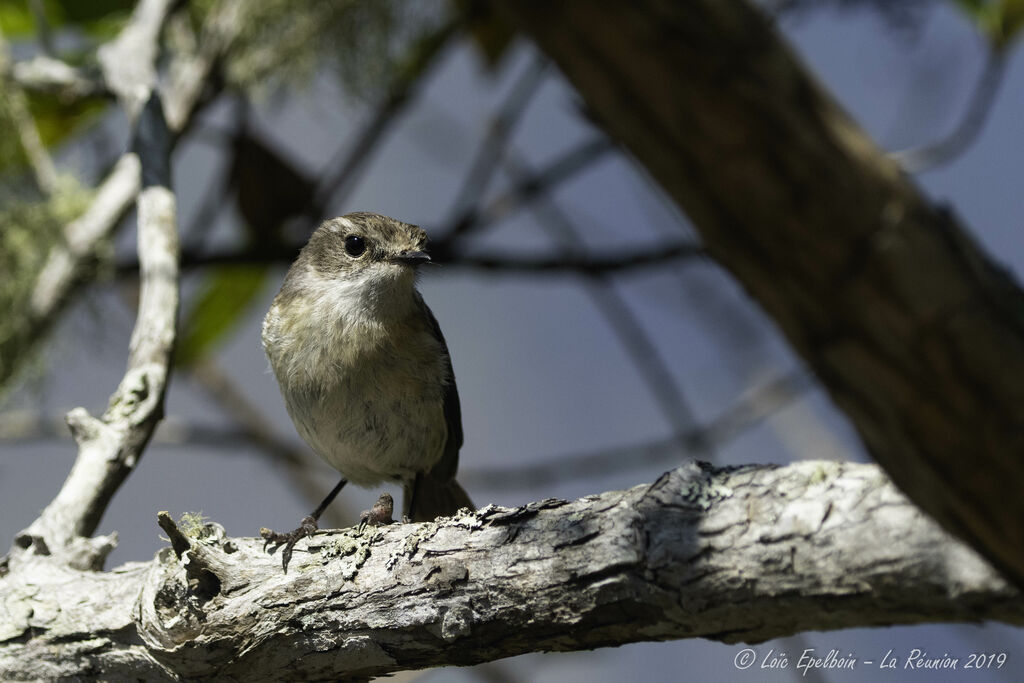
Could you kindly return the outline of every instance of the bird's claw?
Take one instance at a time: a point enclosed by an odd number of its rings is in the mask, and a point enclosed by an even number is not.
[[[284,572],[287,573],[287,568],[293,553],[293,549],[297,542],[303,538],[313,535],[318,529],[317,520],[311,516],[306,516],[300,521],[300,526],[291,532],[283,533],[275,532],[265,527],[260,529],[260,536],[265,540],[264,547],[265,552],[272,543],[275,547],[285,544],[282,553],[282,564]]]
[[[391,524],[395,521],[392,517],[394,509],[394,502],[392,496],[383,492],[371,509],[361,512],[360,521],[357,531],[361,532],[368,526],[378,526]]]

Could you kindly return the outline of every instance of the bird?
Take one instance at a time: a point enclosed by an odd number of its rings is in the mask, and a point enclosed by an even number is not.
[[[377,213],[356,212],[324,221],[313,233],[290,268],[262,323],[262,343],[296,431],[317,455],[341,473],[341,480],[296,530],[284,534],[261,528],[266,543],[285,544],[282,560],[286,571],[296,541],[317,531],[319,517],[348,481],[365,488],[388,482],[400,483],[403,490],[403,519],[418,522],[456,513],[461,508],[475,507],[455,478],[463,438],[460,402],[448,347],[436,318],[415,286],[420,265],[430,262],[424,229]]]

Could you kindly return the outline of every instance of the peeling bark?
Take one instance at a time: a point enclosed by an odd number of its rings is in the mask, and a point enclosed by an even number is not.
[[[719,469],[693,463],[668,473],[654,483],[572,501],[548,500],[517,508],[490,507],[437,522],[323,532],[300,542],[288,574],[257,538],[226,538],[219,525],[209,524],[193,536],[171,532],[178,552],[165,547],[151,563],[133,563],[106,573],[68,569],[45,557],[34,557],[0,579],[0,678],[99,676],[105,678],[256,680],[364,678],[405,669],[472,664],[527,652],[577,650],[640,641],[701,637],[730,642],[754,642],[804,631],[919,622],[994,620],[1024,625],[1024,599],[972,550],[949,536],[904,498],[875,465],[804,462],[784,467],[752,466]]]

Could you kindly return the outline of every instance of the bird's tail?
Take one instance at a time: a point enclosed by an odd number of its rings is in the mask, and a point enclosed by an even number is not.
[[[476,509],[468,495],[455,479],[440,480],[432,477],[428,474],[420,474],[411,485],[404,486],[404,515],[414,522],[429,522],[441,516],[450,516],[462,508]]]

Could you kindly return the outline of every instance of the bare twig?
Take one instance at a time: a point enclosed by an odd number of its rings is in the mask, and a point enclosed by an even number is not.
[[[670,464],[680,460],[680,443],[704,443],[721,446],[791,404],[813,386],[813,379],[802,371],[768,379],[744,393],[727,409],[708,423],[684,432],[640,443],[603,450],[543,457],[538,463],[518,463],[509,467],[464,467],[459,477],[475,487],[496,489],[517,488],[533,488],[580,477],[581,472],[591,477],[649,466]],[[165,418],[154,437],[154,443],[233,448],[240,442],[248,441],[258,447],[262,453],[298,472],[304,471],[306,461],[301,451],[266,428],[266,422],[250,423],[258,413],[242,418],[249,408],[243,407],[235,416],[239,426],[235,428],[220,428],[194,424],[184,418],[172,416]],[[66,432],[60,419],[27,411],[0,412],[0,440],[9,443],[26,443],[65,439]],[[234,406],[244,406],[248,403],[244,396],[234,398],[236,389],[225,390],[215,375],[202,381],[210,383],[211,395]],[[320,490],[320,482],[309,481],[311,492]],[[346,523],[352,516],[347,515],[333,523]],[[826,448],[823,452],[834,453],[833,449]]]
[[[42,325],[49,321],[79,280],[99,245],[106,240],[133,203],[141,187],[140,162],[134,154],[124,154],[98,188],[95,197],[83,215],[66,225],[63,232],[64,243],[53,247],[37,278],[31,301],[29,313],[35,325]]]
[[[209,81],[209,76],[218,62],[228,51],[237,36],[245,3],[240,0],[220,0],[210,11],[201,29],[197,49],[194,54],[176,55],[169,66],[169,82],[166,100],[166,117],[171,130],[178,133],[185,129]]]
[[[439,263],[460,267],[535,275],[540,274],[575,274],[593,276],[677,265],[681,262],[706,257],[703,248],[697,244],[682,242],[613,256],[604,254],[590,254],[566,251],[563,255],[548,257],[523,257],[506,254],[454,254],[436,259]]]
[[[92,74],[87,71],[48,56],[38,56],[31,59],[14,63],[10,68],[10,78],[25,91],[53,95],[64,101],[70,101],[84,97],[107,95],[111,94],[101,76]]]
[[[506,254],[443,254],[434,259],[437,263],[449,266],[509,273],[567,275],[580,274],[593,275],[670,266],[686,260],[703,257],[706,253],[699,245],[683,242],[615,255],[575,253],[562,256],[529,257]],[[247,249],[207,252],[196,250],[183,250],[181,265],[183,270],[230,264],[287,264],[293,262],[301,247],[292,247],[275,251]],[[117,263],[116,270],[119,277],[134,276],[138,271],[138,261],[131,259]]]
[[[559,184],[570,179],[614,148],[606,137],[600,136],[574,147],[554,161],[532,173],[523,173],[513,186],[482,209],[470,208],[449,225],[439,228],[431,243],[431,254],[436,262],[481,269],[531,272],[582,272],[591,274],[636,268],[702,256],[703,248],[690,243],[674,244],[619,256],[583,256],[567,253],[563,256],[537,258],[482,254],[464,254],[454,249],[453,227],[462,226],[458,232],[482,228],[498,221],[554,190]],[[388,121],[399,112],[386,104],[367,129],[357,137],[357,142],[328,167],[340,164],[337,173],[328,173],[329,179],[321,183],[306,213],[312,221],[321,218],[328,197],[332,195],[335,203],[345,196],[352,180],[387,127],[380,120]],[[212,253],[186,249],[182,255],[182,269],[224,264],[291,263],[302,245],[295,245],[287,249],[263,250],[253,248]],[[137,273],[137,263],[127,260],[117,265],[118,275],[123,276]],[[205,204],[200,216],[213,216],[216,204]]]
[[[569,179],[582,170],[587,168],[615,147],[606,136],[601,135],[575,146],[552,162],[531,173],[520,174],[510,190],[500,195],[482,208],[471,208],[457,218],[449,225],[443,226],[438,237],[432,239],[432,253],[444,255],[451,251],[459,235],[502,220],[515,211],[529,205],[532,201],[549,193],[561,183]]]
[[[902,165],[905,170],[911,173],[919,173],[950,162],[969,148],[975,140],[983,127],[1005,74],[1006,59],[1004,51],[997,47],[990,47],[987,56],[983,70],[972,94],[969,105],[963,117],[954,130],[943,139],[921,146],[890,153],[891,157]]]
[[[174,197],[169,188],[169,158],[171,142],[159,99],[154,93],[139,119],[133,155],[139,159],[144,186],[138,197],[139,254],[141,275],[139,314],[132,334],[127,371],[101,419],[93,417],[82,407],[69,412],[67,422],[79,446],[79,455],[59,494],[27,529],[18,534],[11,558],[12,567],[36,557],[53,557],[62,563],[79,568],[99,569],[116,542],[115,535],[90,538],[115,491],[135,466],[162,413],[176,326],[178,303],[178,248]]]
[[[585,275],[584,288],[593,305],[599,310],[614,331],[653,395],[667,421],[677,433],[693,432],[696,420],[692,407],[673,378],[668,364],[626,299],[617,289],[606,273]],[[549,231],[566,254],[579,249],[583,242],[582,232],[571,218],[548,196],[543,196],[532,206],[538,221]],[[706,458],[711,456],[712,448],[708,443],[693,439],[680,442],[681,447]],[[510,156],[505,163],[514,179],[519,180],[530,172],[524,161]]]
[[[0,413],[0,442],[7,444],[18,444],[71,441],[72,437],[67,429],[66,416],[39,412],[29,409],[20,409]],[[152,438],[151,444],[203,446],[229,449],[248,438],[243,429],[214,427],[196,423],[180,415],[169,414],[164,416]]]
[[[179,558],[191,548],[191,544],[173,521],[167,511],[162,511],[158,513],[158,524],[167,534],[177,557]]]
[[[175,0],[140,0],[136,6],[129,22],[116,38],[98,48],[97,55],[107,86],[114,92],[130,120],[134,120],[149,97],[156,80],[156,59],[160,44],[159,35]]]
[[[408,65],[391,85],[389,91],[368,122],[356,137],[353,143],[342,148],[328,164],[323,174],[324,179],[318,187],[311,205],[311,212],[318,214],[309,216],[318,222],[322,217],[322,212],[332,203],[338,204],[343,203],[354,187],[354,179],[371,159],[373,150],[416,94],[428,70],[437,63],[438,58],[462,25],[463,17],[455,17],[419,42],[408,60]]]
[[[7,78],[4,86],[0,91],[0,106],[5,106],[14,122],[21,145],[32,171],[39,190],[46,195],[50,195],[56,190],[57,174],[52,160],[41,139],[23,92],[18,84]],[[7,74],[10,69],[11,58],[8,45],[0,29],[0,74]]]
[[[547,60],[538,55],[526,68],[490,121],[487,134],[479,147],[452,205],[451,213],[454,217],[448,222],[453,225],[449,237],[456,237],[465,232],[472,225],[464,221],[473,216],[493,176],[504,156],[508,142],[517,122],[525,111],[544,79],[547,69]]]
[[[468,484],[479,487],[500,488],[534,488],[577,478],[583,473],[591,477],[635,469],[642,466],[662,465],[680,461],[680,444],[707,444],[711,446],[721,446],[789,404],[812,386],[812,379],[804,373],[799,372],[772,379],[748,391],[723,413],[705,425],[674,434],[664,438],[605,450],[546,457],[535,463],[517,463],[511,467],[465,468],[459,476]]]

